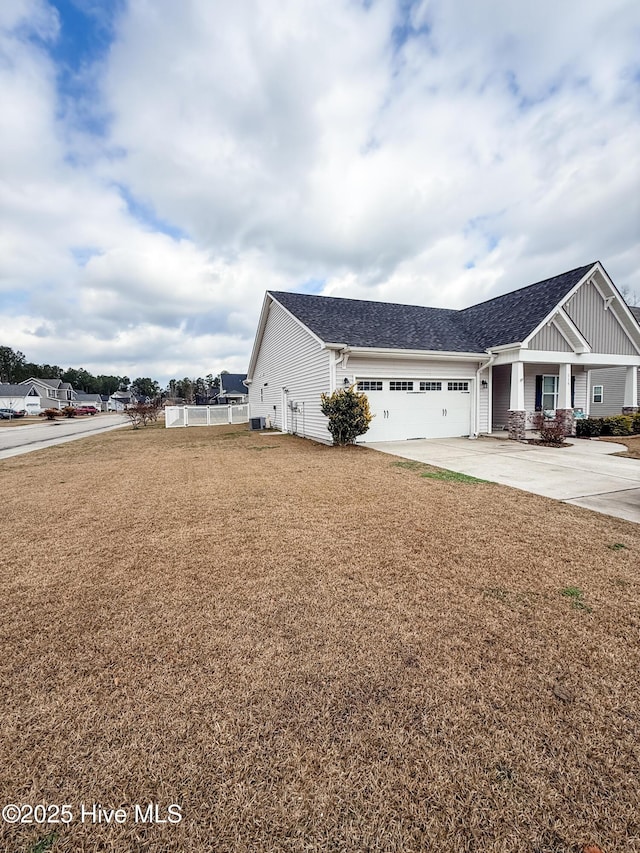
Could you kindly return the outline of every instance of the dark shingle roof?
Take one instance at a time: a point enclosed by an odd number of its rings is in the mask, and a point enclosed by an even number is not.
[[[459,312],[461,322],[474,334],[481,350],[491,347],[523,341],[586,274],[595,265],[592,263],[470,307]]]
[[[0,383],[0,397],[14,397],[12,396],[24,397],[29,393],[29,389],[24,386],[25,385],[6,383]]]
[[[273,296],[324,342],[341,343],[356,347],[400,348],[404,349],[476,352],[478,347],[470,333],[459,323],[456,310],[431,308],[407,305],[279,292],[272,292]]]
[[[640,325],[640,306],[629,306],[631,311],[635,318],[638,322]]]
[[[245,395],[249,392],[247,388],[242,382],[247,378],[247,374],[237,374],[225,373],[221,375],[223,394],[240,394]]]
[[[523,341],[595,264],[590,264],[459,311],[416,306],[271,291],[275,298],[324,342],[345,344],[350,346],[459,352],[482,352],[489,347]]]

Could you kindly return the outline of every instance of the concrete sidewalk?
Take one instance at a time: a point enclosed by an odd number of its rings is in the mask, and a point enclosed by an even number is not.
[[[622,445],[599,441],[570,439],[571,447],[562,449],[549,448],[490,437],[482,437],[476,440],[460,438],[371,443],[365,446],[387,453],[499,483],[587,508],[609,515],[640,523],[640,460],[610,455],[627,449]]]

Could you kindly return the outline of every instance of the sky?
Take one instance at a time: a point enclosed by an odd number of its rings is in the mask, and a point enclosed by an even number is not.
[[[504,0],[277,0],[1,0],[0,25],[0,344],[23,351],[28,361],[157,380],[246,371],[265,289],[453,308],[461,308],[599,259],[622,290],[640,296],[640,4],[635,0],[539,0],[534,4]]]

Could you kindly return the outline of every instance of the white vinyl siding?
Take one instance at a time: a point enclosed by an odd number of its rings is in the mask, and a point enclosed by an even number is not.
[[[287,399],[293,408],[287,407],[286,424],[288,431],[324,442],[331,442],[331,436],[327,429],[327,420],[320,410],[320,397],[323,392],[329,392],[329,352],[323,349],[317,340],[276,303],[272,303],[266,323],[249,393],[250,417],[269,417],[273,425],[283,429],[283,402]],[[283,388],[288,389],[288,394],[283,394]]]
[[[353,355],[349,359],[347,368],[340,366],[337,372],[337,386],[341,387],[345,377],[351,382],[354,377],[360,379],[417,380],[433,380],[452,379],[473,380],[478,366],[477,362],[459,362],[440,360],[425,361],[416,359],[395,358],[391,355],[387,358],[362,357]]]
[[[510,386],[511,364],[506,364],[492,367],[492,430],[499,430],[504,429],[508,424],[508,413],[510,405]]]

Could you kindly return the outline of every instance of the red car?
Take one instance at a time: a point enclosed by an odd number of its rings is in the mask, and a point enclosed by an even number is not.
[[[75,415],[95,415],[99,412],[95,406],[80,406],[75,408]]]

